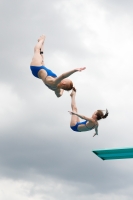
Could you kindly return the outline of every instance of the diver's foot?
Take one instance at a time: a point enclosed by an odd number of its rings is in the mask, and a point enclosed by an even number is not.
[[[44,41],[46,37],[47,36],[43,35],[39,37],[41,38],[38,39],[38,43],[41,39],[42,40]]]

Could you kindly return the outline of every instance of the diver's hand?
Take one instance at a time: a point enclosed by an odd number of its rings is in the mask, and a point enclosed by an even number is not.
[[[94,133],[93,137],[98,134],[96,133]]]
[[[80,72],[86,69],[86,67],[80,67],[82,68],[78,68],[74,69],[77,71],[81,71]]]
[[[76,115],[77,114],[71,111],[67,111],[72,115],[72,114]]]

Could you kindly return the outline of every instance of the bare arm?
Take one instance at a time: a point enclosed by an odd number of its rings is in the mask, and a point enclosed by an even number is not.
[[[55,93],[57,97],[59,97],[63,95],[64,90],[62,89],[58,89],[60,90],[56,90]]]
[[[58,84],[59,83],[64,79],[68,77],[74,73],[78,71],[81,71],[87,68],[85,67],[81,68],[77,68],[75,69],[64,73],[55,79],[55,84]]]
[[[94,137],[96,135],[98,135],[98,124],[95,128],[95,132],[93,136]]]
[[[69,113],[77,116],[81,118],[82,119],[92,122],[94,122],[92,118],[87,117],[73,112],[72,111],[68,111]]]

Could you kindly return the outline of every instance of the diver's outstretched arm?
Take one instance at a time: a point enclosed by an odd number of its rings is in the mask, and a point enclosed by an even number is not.
[[[77,68],[75,69],[64,73],[55,79],[55,83],[58,84],[59,83],[64,79],[68,77],[74,73],[80,71],[81,73],[81,71],[86,69],[86,67],[81,67],[83,68]]]
[[[82,119],[92,122],[94,122],[91,118],[84,116],[74,112],[70,111],[68,111],[69,113],[77,116]]]

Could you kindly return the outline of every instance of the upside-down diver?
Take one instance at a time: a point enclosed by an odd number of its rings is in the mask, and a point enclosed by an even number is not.
[[[58,97],[62,96],[64,90],[70,91],[73,87],[73,83],[70,79],[66,78],[68,77],[74,73],[77,72],[84,70],[87,67],[77,68],[76,68],[70,71],[66,72],[59,76],[58,76],[50,70],[49,69],[45,67],[44,62],[43,52],[45,37],[43,34],[38,40],[38,41],[34,49],[34,55],[31,62],[30,67],[31,70],[33,75],[38,78],[40,78],[47,87],[55,92],[56,96]]]

